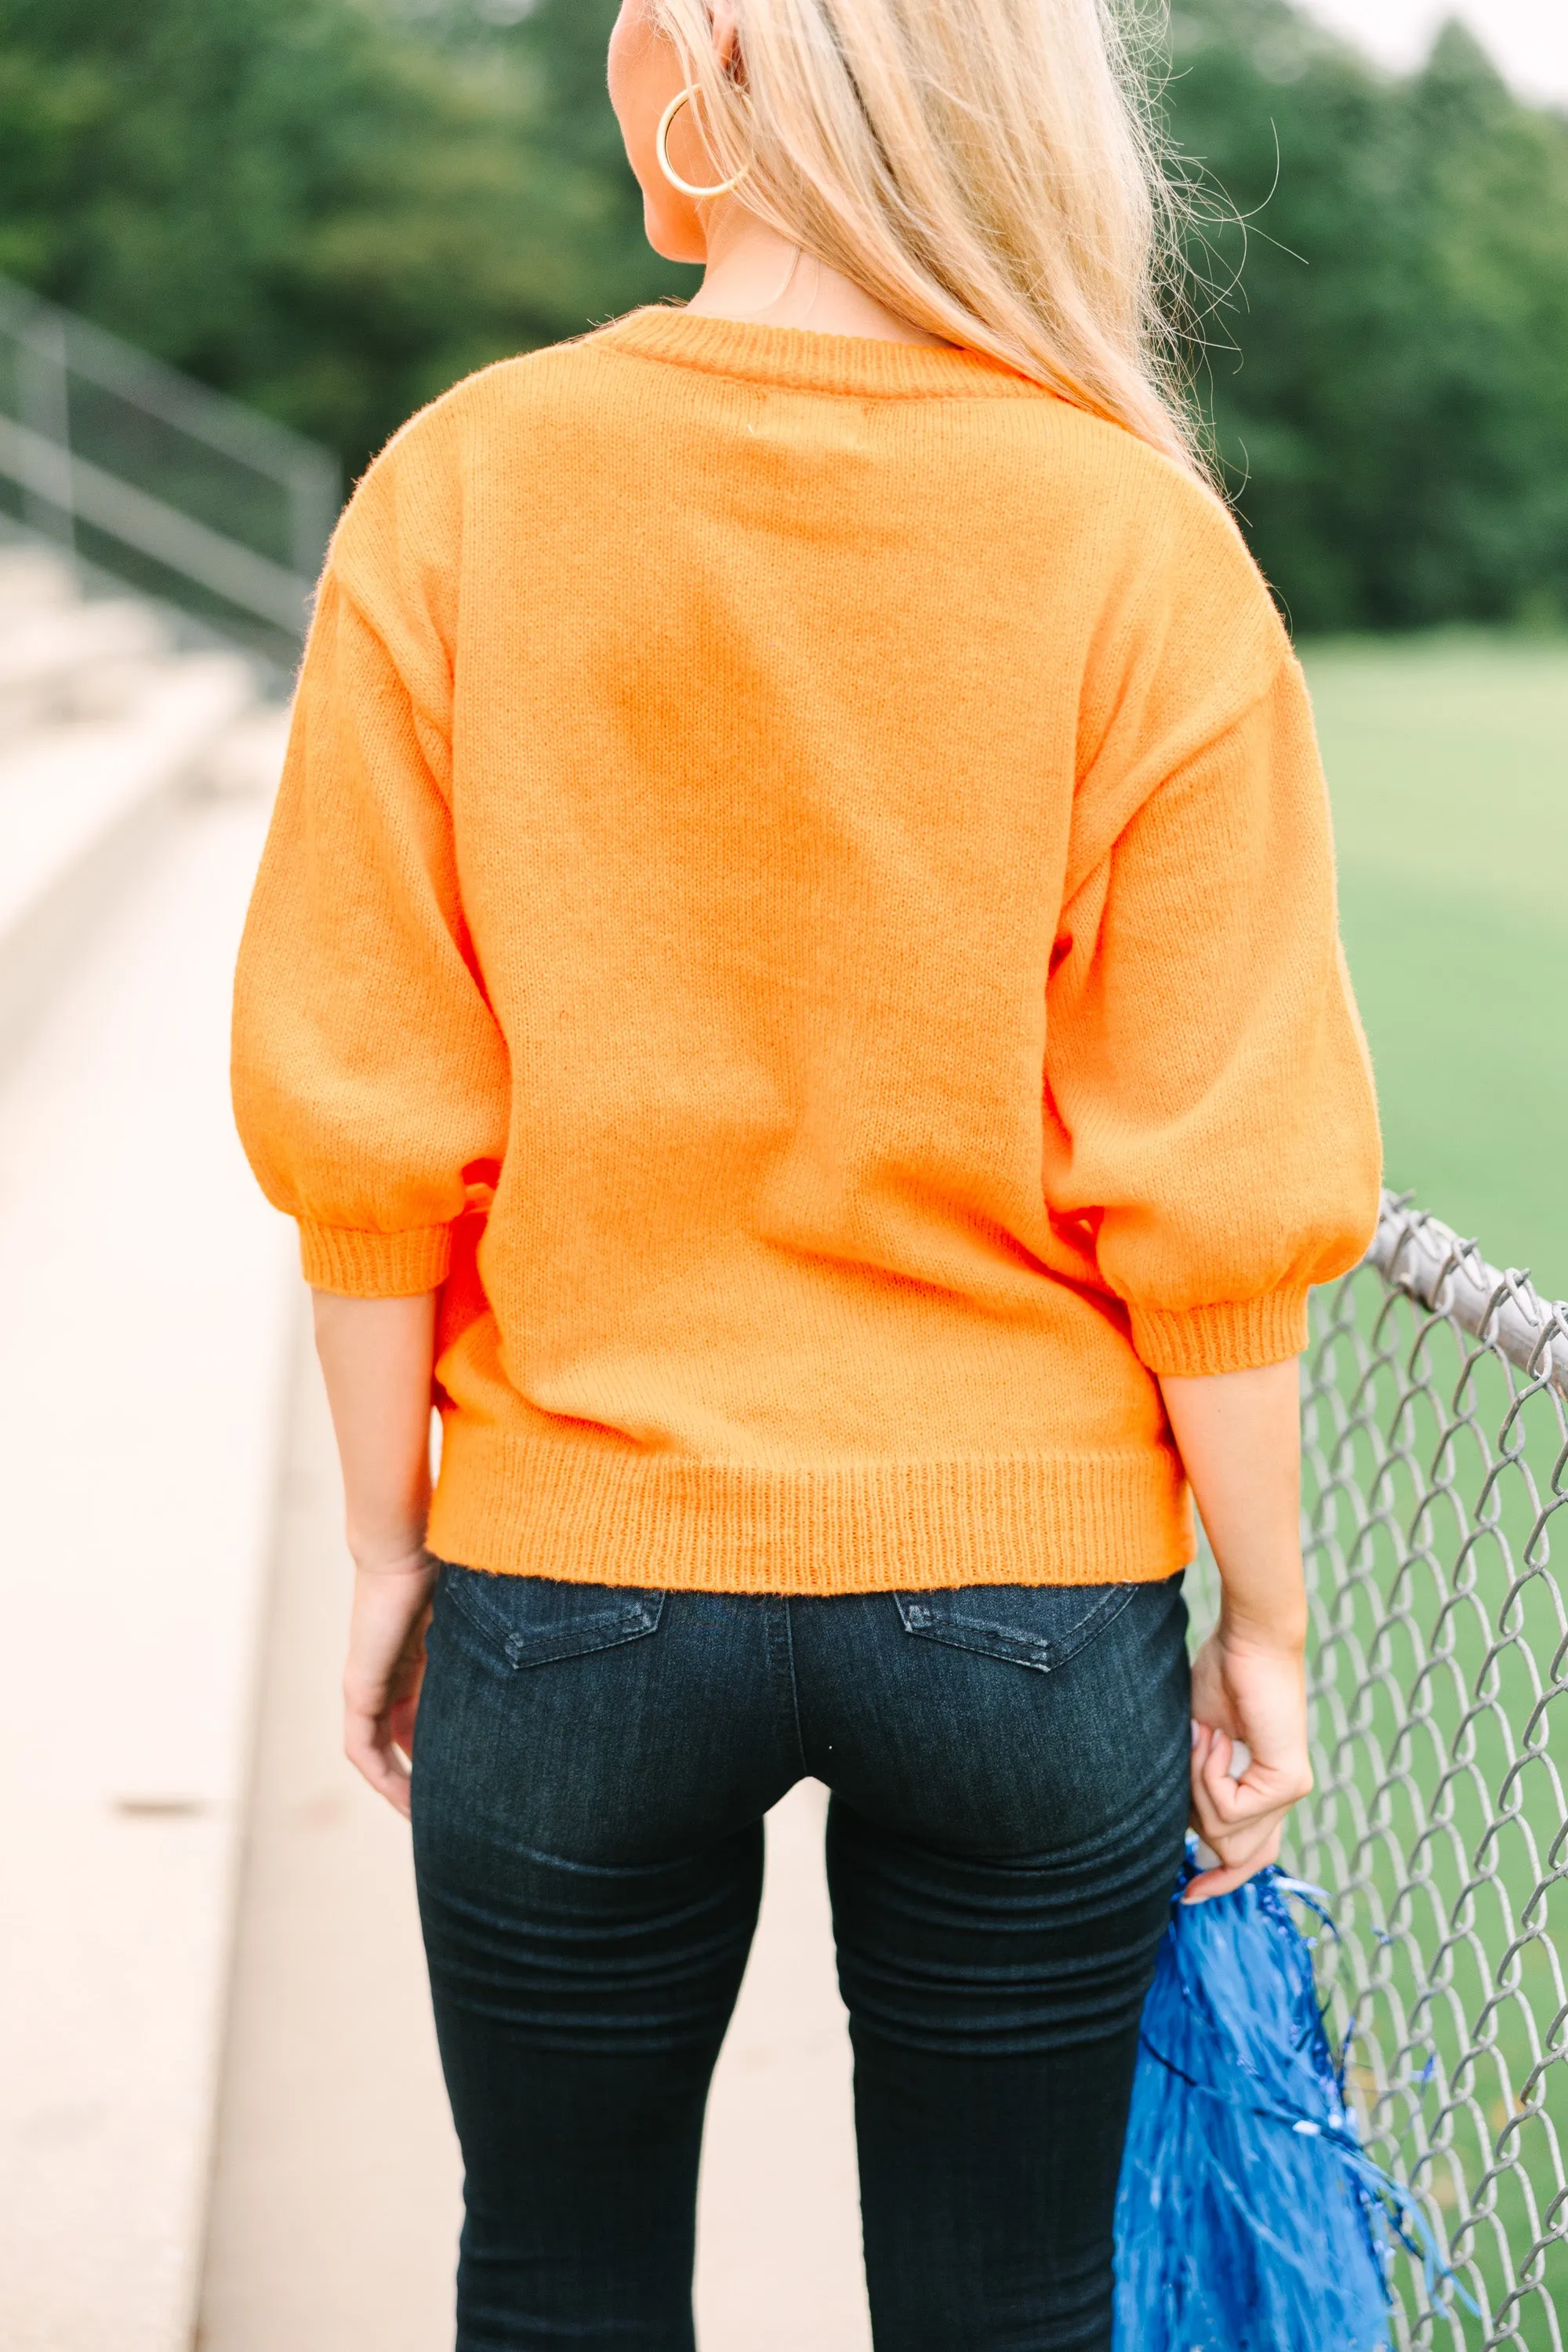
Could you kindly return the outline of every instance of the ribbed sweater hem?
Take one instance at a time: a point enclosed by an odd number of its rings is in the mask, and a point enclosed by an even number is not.
[[[748,1593],[817,1595],[1002,1583],[1085,1585],[1163,1579],[1186,1565],[1194,1549],[1187,1494],[1173,1457],[1152,1452],[923,1461],[867,1461],[780,1469],[613,1450],[599,1444],[510,1436],[449,1416],[428,1533],[437,1557],[468,1568],[609,1584]]]

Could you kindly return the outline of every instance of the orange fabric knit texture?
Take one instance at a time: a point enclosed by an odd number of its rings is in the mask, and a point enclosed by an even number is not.
[[[1158,1578],[1191,1557],[1190,1511],[1155,1377],[1267,1365],[1304,1345],[1307,1289],[1353,1263],[1375,1223],[1380,1150],[1367,1060],[1338,948],[1328,810],[1303,680],[1263,584],[1221,505],[1140,442],[974,355],[654,312],[475,376],[405,427],[363,481],[331,548],[238,977],[235,1076],[240,1129],[268,1196],[299,1219],[310,1282],[364,1297],[442,1288],[437,1383],[446,1429],[431,1548],[470,1567],[644,1585],[789,1592]]]

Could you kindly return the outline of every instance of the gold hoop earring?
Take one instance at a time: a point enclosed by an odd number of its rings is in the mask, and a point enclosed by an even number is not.
[[[699,94],[699,85],[690,85],[678,92],[666,108],[659,121],[656,140],[656,153],[659,168],[668,183],[679,192],[697,201],[717,198],[733,191],[747,175],[751,167],[749,161],[738,173],[724,182],[710,187],[697,186],[682,178],[672,167],[668,155],[668,136],[674,119],[681,107]]]

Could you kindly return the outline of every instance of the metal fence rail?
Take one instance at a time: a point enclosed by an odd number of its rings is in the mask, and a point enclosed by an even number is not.
[[[1349,2083],[1373,2154],[1413,2189],[1480,2316],[1426,2291],[1419,2263],[1395,2256],[1394,2345],[1560,2352],[1568,2330],[1568,2009],[1563,1960],[1568,1880],[1568,1601],[1550,1549],[1554,1516],[1568,1506],[1568,1307],[1544,1304],[1524,1276],[1500,1273],[1438,1222],[1386,1195],[1377,1237],[1363,1265],[1317,1297],[1303,1393],[1315,1793],[1295,1818],[1289,1864],[1330,1891],[1340,1937],[1319,1949],[1332,2038],[1349,2037]]]
[[[316,445],[184,376],[90,324],[0,278],[0,510],[138,587],[153,591],[285,657],[298,655],[314,582],[342,495],[337,461]]]

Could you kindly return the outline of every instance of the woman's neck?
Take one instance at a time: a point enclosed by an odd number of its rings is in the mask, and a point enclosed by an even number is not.
[[[688,306],[690,312],[736,321],[802,328],[819,332],[942,348],[943,340],[889,309],[841,273],[809,256],[735,202],[718,206],[709,225],[708,257],[702,284]]]

